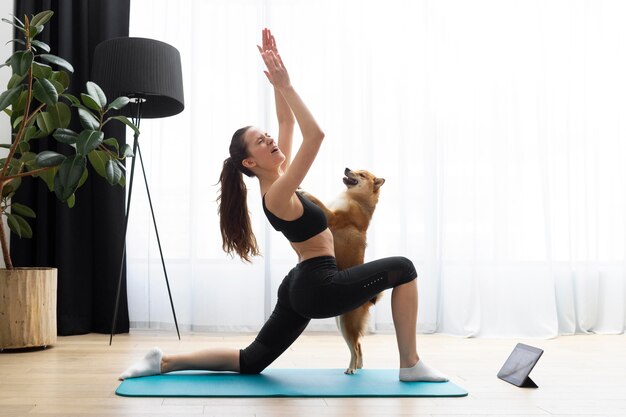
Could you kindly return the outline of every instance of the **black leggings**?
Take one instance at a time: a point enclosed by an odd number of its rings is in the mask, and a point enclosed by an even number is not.
[[[249,374],[260,373],[288,348],[304,330],[311,319],[335,317],[350,311],[372,299],[380,292],[411,281],[418,276],[410,259],[402,257],[389,257],[367,263],[338,272],[335,258],[331,256],[322,256],[303,261],[290,271],[281,284],[278,290],[278,301],[269,319],[264,325],[255,339],[247,348],[240,350],[240,373]]]

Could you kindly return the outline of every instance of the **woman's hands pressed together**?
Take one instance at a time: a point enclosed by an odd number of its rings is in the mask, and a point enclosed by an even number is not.
[[[270,30],[266,28],[263,31],[262,37],[263,43],[263,47],[257,45],[268,71],[264,71],[268,79],[273,86],[278,89],[283,89],[291,86],[289,75],[279,54],[276,45],[275,39]]]

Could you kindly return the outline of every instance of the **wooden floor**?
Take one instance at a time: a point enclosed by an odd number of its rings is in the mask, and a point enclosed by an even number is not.
[[[142,356],[148,348],[157,345],[170,352],[191,350],[212,346],[240,347],[252,340],[254,334],[183,334],[181,343],[173,332],[134,331],[129,335],[115,336],[112,347],[108,347],[108,336],[95,334],[60,338],[55,346],[46,350],[16,353],[0,353],[0,416],[9,417],[38,415],[53,416],[191,416],[310,416],[314,417],[387,416],[540,416],[626,416],[626,336],[572,336],[546,340],[466,339],[441,335],[418,335],[418,347],[424,360],[451,376],[452,381],[468,390],[469,396],[461,398],[294,398],[290,399],[132,398],[117,397],[114,392],[119,383],[116,378],[124,368]],[[349,354],[340,337],[333,333],[305,333],[285,354],[274,363],[272,367],[304,367],[345,368]],[[523,342],[544,349],[545,353],[531,375],[540,389],[521,389],[497,379],[495,375],[517,342]],[[394,334],[367,335],[364,343],[365,366],[373,368],[397,368],[397,357]]]

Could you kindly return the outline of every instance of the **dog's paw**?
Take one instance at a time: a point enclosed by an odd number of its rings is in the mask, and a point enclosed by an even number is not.
[[[348,368],[344,373],[348,375],[352,375],[356,373],[356,370],[351,368]]]

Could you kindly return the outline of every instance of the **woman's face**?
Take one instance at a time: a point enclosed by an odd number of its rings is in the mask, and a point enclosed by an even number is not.
[[[244,135],[244,140],[250,156],[243,160],[243,165],[250,169],[257,168],[271,170],[281,165],[285,159],[284,155],[278,147],[275,140],[265,132],[258,128],[253,126],[248,129]]]

